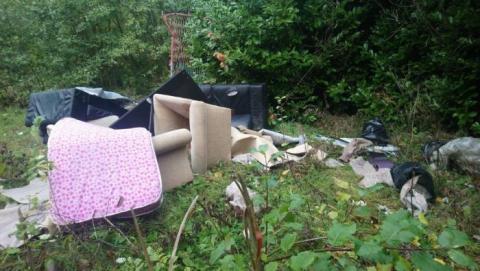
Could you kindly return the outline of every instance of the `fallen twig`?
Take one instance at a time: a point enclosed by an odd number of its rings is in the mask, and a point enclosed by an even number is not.
[[[135,228],[136,231],[139,239],[140,245],[142,249],[145,259],[147,263],[148,269],[149,271],[153,271],[153,266],[149,256],[148,253],[146,245],[137,220],[136,216],[132,208],[131,211]]]
[[[188,218],[191,214],[193,212],[194,208],[199,196],[197,195],[192,201],[187,211],[184,216],[177,234],[173,249],[172,254],[169,261],[169,266],[168,270],[171,271],[173,270],[175,261],[177,260],[176,253],[180,239],[182,233],[184,229],[186,222]]]

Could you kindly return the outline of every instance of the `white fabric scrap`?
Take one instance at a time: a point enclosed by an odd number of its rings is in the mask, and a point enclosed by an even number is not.
[[[337,160],[332,158],[327,158],[329,159],[326,159],[324,163],[327,167],[331,168],[335,168],[344,166],[344,164]]]
[[[426,213],[428,208],[428,204],[427,199],[431,198],[431,196],[427,190],[422,186],[417,184],[419,176],[415,176],[415,177],[407,181],[402,187],[400,194],[400,199],[402,203],[406,206],[409,211],[414,211],[414,215],[418,215],[419,212]]]
[[[28,185],[22,187],[10,189],[0,189],[0,193],[9,198],[10,198],[19,203],[25,204],[29,204],[34,197],[40,202],[47,201],[49,198],[49,190],[48,181],[39,179],[41,178],[36,178],[31,181]]]
[[[365,139],[361,138],[355,138],[344,147],[341,157],[339,159],[344,162],[349,162],[352,157],[353,157],[360,152],[373,144],[370,140]]]
[[[236,214],[240,215],[244,213],[246,209],[246,204],[240,190],[235,182],[232,182],[231,184],[226,187],[225,193],[230,205],[234,208]],[[248,188],[247,188],[250,198],[253,198],[256,194],[257,193],[253,191]],[[254,207],[256,214],[259,210],[259,207]]]
[[[34,179],[27,186],[11,189],[4,189],[0,190],[1,194],[17,202],[13,204],[8,204],[4,209],[0,209],[0,248],[17,247],[23,244],[24,240],[18,239],[15,234],[17,230],[17,225],[23,220],[35,224],[37,228],[49,228],[51,225],[51,221],[48,209],[49,209],[49,191],[48,182],[38,179]],[[32,204],[32,199],[36,199],[36,204]]]
[[[374,186],[375,184],[382,183],[386,184],[390,186],[394,186],[393,180],[390,171],[390,169],[386,168],[381,168],[377,170],[367,161],[364,160],[363,157],[357,157],[357,158],[350,160],[350,165],[356,174],[363,177],[359,185],[366,188]]]

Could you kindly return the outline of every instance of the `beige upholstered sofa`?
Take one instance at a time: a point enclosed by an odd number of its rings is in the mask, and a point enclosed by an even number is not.
[[[230,161],[231,157],[231,110],[227,108],[216,106],[193,100],[165,95],[157,94],[153,96],[154,120],[154,127],[155,135],[159,135],[173,130],[185,128],[189,130],[192,138],[190,152],[192,169],[194,173],[204,173],[209,167],[214,165],[221,161]]]
[[[188,151],[187,147],[192,138],[190,132],[186,129],[179,129],[160,134],[153,137],[152,140],[158,163],[162,180],[162,187],[163,191],[168,191],[191,181],[193,177],[188,156]]]

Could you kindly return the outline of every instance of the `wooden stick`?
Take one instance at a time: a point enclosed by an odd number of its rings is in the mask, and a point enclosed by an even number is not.
[[[184,229],[186,222],[188,218],[191,214],[193,212],[194,208],[199,196],[197,195],[192,201],[187,211],[184,216],[177,234],[172,253],[171,257],[169,261],[169,266],[168,271],[173,271],[174,267],[174,264],[177,259],[176,254],[181,235]]]
[[[136,216],[132,208],[131,211],[135,228],[138,236],[139,242],[141,247],[148,267],[148,271],[153,271],[153,266],[149,256],[148,253],[146,245],[137,220]]]

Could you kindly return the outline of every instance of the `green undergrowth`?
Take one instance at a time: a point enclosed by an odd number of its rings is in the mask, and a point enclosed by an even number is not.
[[[152,264],[155,270],[167,270],[175,239],[183,217],[194,197],[199,196],[197,203],[185,226],[177,251],[176,270],[250,270],[250,257],[244,236],[242,217],[235,214],[225,199],[225,187],[235,180],[241,180],[258,194],[251,199],[261,210],[256,216],[263,236],[261,261],[265,270],[430,270],[477,269],[480,258],[479,231],[480,197],[478,191],[478,180],[453,172],[434,173],[435,184],[439,197],[426,214],[414,217],[402,207],[397,189],[380,185],[365,189],[358,186],[359,179],[349,167],[327,168],[320,162],[310,157],[301,162],[283,166],[266,172],[252,165],[248,166],[229,163],[222,164],[195,178],[193,182],[164,194],[163,201],[157,212],[138,218],[142,237],[137,234],[132,221],[115,221],[115,228],[102,221],[80,227],[73,232],[58,233],[46,238],[37,238],[18,249],[7,249],[0,252],[0,270],[37,270],[52,268],[56,270],[148,270],[141,243],[142,239]],[[275,129],[293,134],[305,133],[311,138],[316,134],[351,137],[359,134],[363,117],[339,117],[324,115],[317,125],[307,127],[297,124],[281,124]],[[396,161],[418,160],[420,144],[431,138],[447,138],[452,135],[431,132],[409,133],[395,127],[389,127],[394,142],[402,148],[402,154]],[[328,152],[331,157],[338,157],[341,150],[313,141],[314,146]],[[20,144],[10,147],[26,152]],[[12,109],[5,114],[19,111]]]

